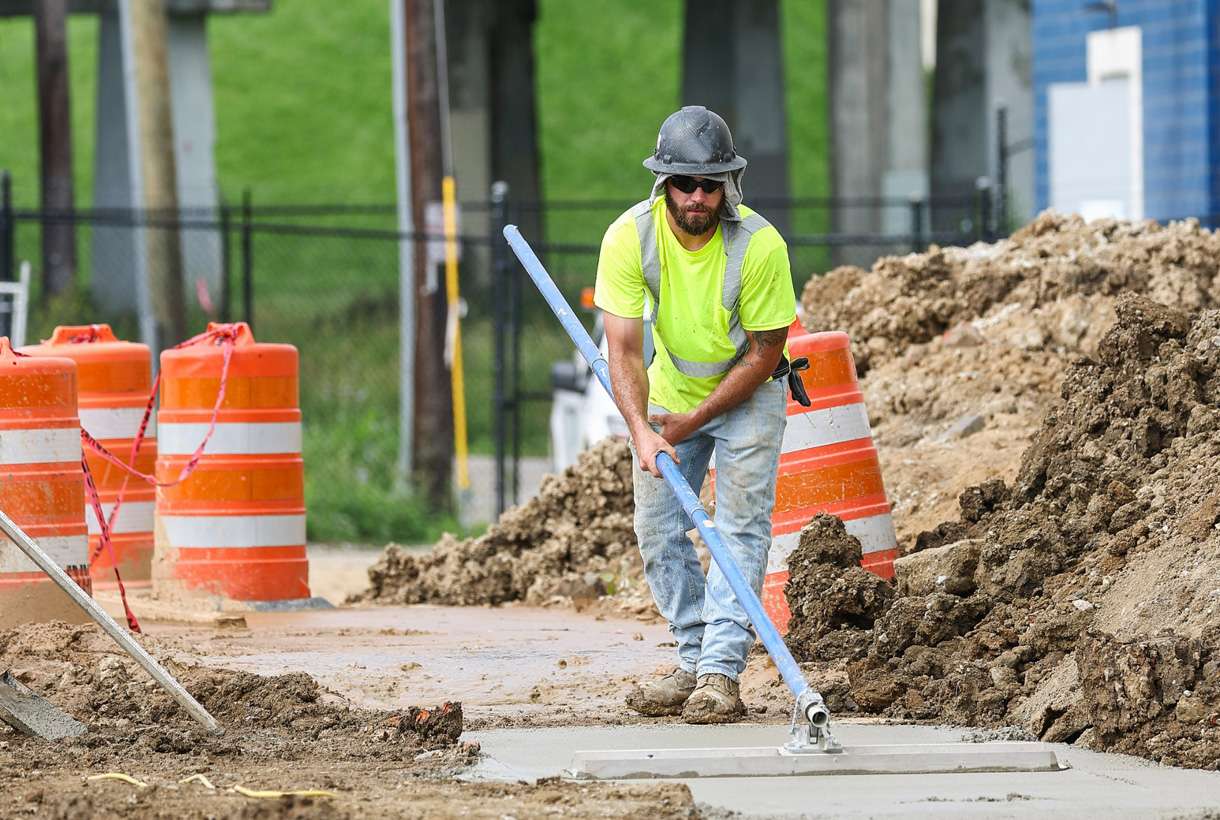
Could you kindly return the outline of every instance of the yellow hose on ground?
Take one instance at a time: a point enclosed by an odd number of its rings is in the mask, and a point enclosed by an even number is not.
[[[86,780],[92,782],[107,780],[114,780],[126,783],[141,788],[147,788],[148,784],[129,775],[118,772],[106,772],[108,773],[96,774],[87,776]]]
[[[460,294],[458,276],[455,179],[451,176],[444,176],[442,184],[443,226],[445,241],[445,271],[448,312],[447,330],[450,338],[451,366],[451,381],[455,450],[457,465],[457,484],[460,491],[468,490],[470,486],[468,466],[468,444],[460,322]]]
[[[250,789],[240,785],[236,785],[231,790],[248,798],[259,799],[278,799],[291,796],[304,797],[330,798],[337,797],[337,793],[326,790],[312,789],[290,790],[258,790]]]

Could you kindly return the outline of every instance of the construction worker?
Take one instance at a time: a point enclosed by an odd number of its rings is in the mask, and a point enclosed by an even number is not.
[[[658,453],[668,453],[696,492],[702,485],[714,450],[717,475],[715,521],[725,544],[753,589],[760,592],[767,566],[776,477],[786,417],[784,384],[776,375],[783,359],[787,328],[795,319],[795,298],[785,242],[774,227],[742,203],[741,180],[747,161],[736,153],[729,128],[719,115],[701,106],[687,106],[667,118],[661,126],[654,153],[642,164],[656,175],[649,198],[626,211],[608,228],[601,246],[594,299],[603,312],[613,390],[629,429],[634,457],[635,529],[650,589],[677,642],[678,666],[666,676],[637,685],[627,697],[627,706],[644,715],[681,715],[689,723],[729,722],[744,716],[738,681],[754,638],[747,616],[715,563],[705,576],[687,532],[693,525],[656,467]],[[655,353],[650,365],[644,362],[645,317],[649,317]]]

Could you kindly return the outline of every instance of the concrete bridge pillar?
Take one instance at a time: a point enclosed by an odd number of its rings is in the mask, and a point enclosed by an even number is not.
[[[686,0],[681,101],[683,105],[703,105],[724,117],[733,133],[736,149],[750,161],[743,181],[746,202],[760,202],[759,209],[783,234],[791,223],[788,211],[766,204],[766,198],[789,198],[787,131],[778,0],[753,0],[747,4],[736,0]]]

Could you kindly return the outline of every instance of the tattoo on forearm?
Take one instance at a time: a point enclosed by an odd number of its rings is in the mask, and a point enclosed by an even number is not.
[[[754,356],[763,356],[768,349],[783,345],[786,341],[788,332],[787,327],[768,331],[747,331],[747,335],[751,342],[751,349]]]

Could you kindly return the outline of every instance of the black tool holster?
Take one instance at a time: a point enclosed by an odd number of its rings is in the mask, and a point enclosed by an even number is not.
[[[800,372],[808,369],[809,365],[808,357],[799,357],[790,361],[785,354],[781,354],[781,358],[771,378],[777,380],[786,377],[792,398],[805,408],[811,406],[811,402],[804,387]]]

